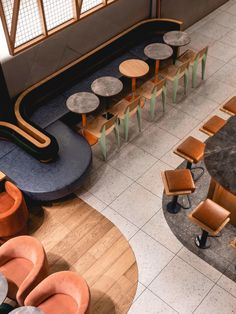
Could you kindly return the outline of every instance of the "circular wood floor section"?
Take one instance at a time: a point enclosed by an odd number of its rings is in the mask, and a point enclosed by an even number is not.
[[[30,225],[30,234],[41,241],[47,253],[50,268],[50,272],[54,272],[64,270],[71,270],[77,272],[85,278],[90,288],[91,294],[91,299],[92,313],[107,314],[111,314],[116,313],[123,314],[127,313],[133,301],[136,292],[138,280],[138,271],[135,256],[128,242],[116,226],[100,213],[78,198],[75,197],[62,202],[40,207],[36,207],[31,210]]]

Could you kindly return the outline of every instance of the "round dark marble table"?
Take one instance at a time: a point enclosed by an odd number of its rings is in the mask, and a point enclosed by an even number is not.
[[[178,53],[178,48],[182,46],[188,45],[191,41],[191,39],[189,35],[185,32],[181,31],[171,31],[164,34],[163,39],[166,44],[171,46],[172,48],[173,46],[173,59],[175,64],[175,60],[176,61]]]
[[[173,53],[173,49],[168,45],[161,43],[152,43],[145,47],[144,52],[147,57],[156,61],[155,68],[155,77],[154,82],[157,82],[158,80],[158,75],[160,60],[164,60],[169,58]]]
[[[95,111],[98,107],[100,103],[99,98],[95,95],[93,93],[85,92],[80,92],[75,94],[74,94],[69,97],[66,102],[66,105],[71,112],[77,113],[82,115],[82,133],[87,124],[87,119],[86,114]],[[86,138],[90,145],[92,145],[96,144],[97,140],[97,139],[86,133],[84,136]]]
[[[0,303],[1,305],[4,301],[7,295],[8,291],[8,283],[6,279],[2,273],[0,273]]]
[[[31,306],[21,306],[23,307],[19,307],[10,312],[10,314],[44,314],[44,312],[38,308]]]
[[[110,97],[116,95],[123,90],[123,83],[118,79],[114,77],[110,76],[105,76],[99,78],[94,81],[93,82],[91,86],[92,91],[96,94],[103,97]]]
[[[232,116],[228,121],[225,126],[218,131],[215,135],[207,139],[204,157],[204,161],[207,169],[212,179],[212,181],[209,193],[210,198],[212,198],[222,205],[222,206],[231,211],[231,223],[236,225],[236,116]]]

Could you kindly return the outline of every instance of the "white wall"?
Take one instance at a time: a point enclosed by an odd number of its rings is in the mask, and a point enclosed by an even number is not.
[[[119,0],[109,6],[87,17],[75,24],[56,34],[44,41],[13,57],[10,56],[6,57],[4,45],[0,45],[0,53],[2,66],[11,98],[25,89],[74,60],[137,22],[147,18],[150,16],[151,5],[152,1],[148,0]]]

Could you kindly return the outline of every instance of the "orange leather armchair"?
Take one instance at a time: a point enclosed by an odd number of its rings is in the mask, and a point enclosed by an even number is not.
[[[4,242],[10,238],[15,236],[25,234],[27,229],[27,222],[29,214],[26,204],[21,191],[12,183],[6,180],[5,185],[5,191],[0,193],[0,243]]]
[[[26,297],[48,274],[48,264],[46,255],[42,245],[38,240],[32,237],[28,236],[19,236],[9,240],[0,247],[0,271],[6,278],[8,282],[8,297],[11,299],[16,300],[18,304],[23,305]]]
[[[29,305],[38,307],[46,314],[90,314],[89,306],[90,300],[90,296],[89,289],[85,280],[80,276],[76,273],[69,271],[63,271],[52,274],[48,277],[37,286],[28,296],[25,301],[25,305]]]

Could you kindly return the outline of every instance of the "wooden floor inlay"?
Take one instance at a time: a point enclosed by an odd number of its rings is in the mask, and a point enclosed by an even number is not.
[[[86,280],[90,288],[92,305],[92,314],[111,314],[116,313],[123,314],[127,313],[132,303],[136,292],[138,279],[138,271],[135,256],[128,242],[116,226],[100,213],[76,197],[62,202],[33,209],[31,214],[30,225],[30,234],[34,236],[40,240],[44,246],[47,253],[51,272],[63,270],[70,270],[75,271],[82,275]]]

